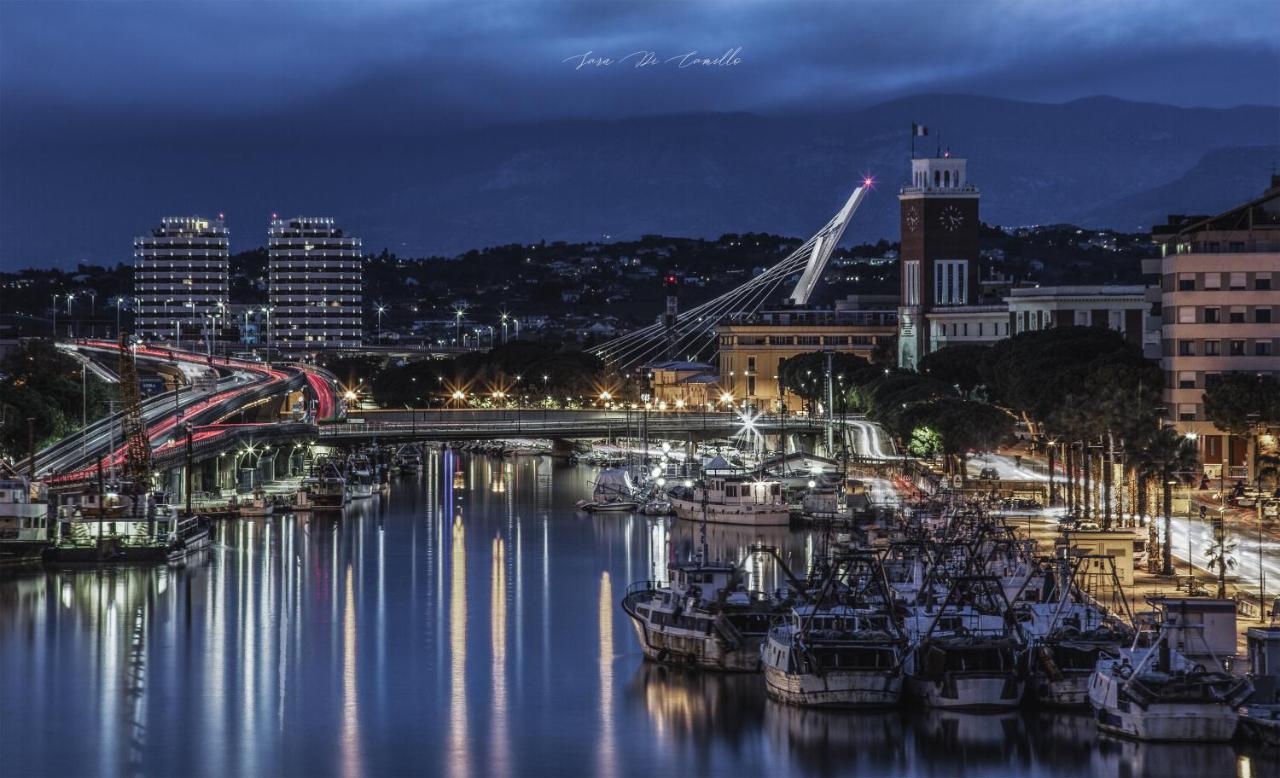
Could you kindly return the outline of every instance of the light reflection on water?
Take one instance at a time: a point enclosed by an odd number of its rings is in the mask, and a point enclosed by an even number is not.
[[[663,577],[668,558],[687,559],[701,542],[697,526],[654,517],[580,514],[566,508],[589,491],[590,471],[538,459],[492,460],[428,456],[422,476],[398,480],[389,498],[365,500],[340,520],[285,518],[220,524],[215,548],[182,567],[7,573],[0,580],[0,772],[38,775],[372,775],[407,772],[429,775],[898,775],[919,776],[1214,775],[1277,774],[1280,769],[1227,746],[1155,746],[1099,739],[1086,715],[1035,713],[983,716],[930,712],[862,714],[822,713],[778,706],[766,700],[758,676],[704,676],[646,665],[618,600],[632,578]],[[753,542],[776,546],[791,568],[804,570],[822,541],[805,533],[712,526],[706,536],[712,558],[737,559]],[[752,580],[769,589],[783,582],[772,556],[750,559]]]

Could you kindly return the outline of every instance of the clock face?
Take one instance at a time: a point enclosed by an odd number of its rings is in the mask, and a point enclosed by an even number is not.
[[[964,215],[955,205],[948,205],[942,211],[939,216],[939,221],[942,227],[949,231],[955,231],[964,223]]]
[[[904,218],[904,222],[909,231],[914,232],[918,229],[921,223],[921,218],[919,208],[914,205],[908,207]]]

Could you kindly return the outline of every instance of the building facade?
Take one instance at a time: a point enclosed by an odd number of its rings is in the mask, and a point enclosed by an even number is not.
[[[1152,281],[1148,291],[1160,314],[1159,336],[1147,355],[1158,359],[1165,374],[1165,404],[1170,421],[1180,430],[1196,436],[1207,475],[1243,478],[1249,473],[1247,442],[1219,431],[1205,415],[1203,394],[1225,373],[1238,372],[1280,374],[1280,176],[1273,175],[1270,188],[1260,197],[1214,217],[1171,216],[1167,224],[1154,228],[1153,237],[1161,246],[1161,257],[1144,261],[1144,270]]]
[[[870,360],[879,342],[892,340],[897,330],[896,314],[890,310],[840,310],[785,309],[758,313],[748,317],[726,320],[717,326],[719,350],[719,385],[734,401],[767,410],[776,408],[782,396],[779,385],[779,366],[783,360],[808,352],[827,351],[854,354]],[[804,406],[800,398],[788,395],[787,402],[791,409],[798,410]]]
[[[721,393],[718,377],[713,366],[705,363],[682,361],[665,361],[647,366],[654,401],[661,410],[699,410],[714,407],[719,401]]]
[[[213,219],[196,216],[164,217],[149,235],[134,238],[135,275],[135,330],[143,339],[175,341],[203,338],[224,324],[228,299],[229,233],[221,217]]]
[[[1124,336],[1127,341],[1142,348],[1151,304],[1147,299],[1145,286],[1121,285],[1025,287],[1011,289],[1006,299],[1008,322],[1006,334],[1015,334],[1063,326],[1091,326],[1108,328]]]
[[[901,283],[898,323],[898,365],[907,369],[917,369],[920,359],[936,346],[932,317],[979,305],[978,259],[979,255],[979,191],[968,182],[965,159],[940,156],[912,160],[911,183],[900,189]],[[972,313],[979,318],[989,316],[993,311],[977,311]]]
[[[330,218],[301,216],[285,219],[273,218],[268,233],[269,270],[269,347],[288,353],[359,348],[362,344],[363,323],[362,302],[362,245],[359,238],[346,235]]]

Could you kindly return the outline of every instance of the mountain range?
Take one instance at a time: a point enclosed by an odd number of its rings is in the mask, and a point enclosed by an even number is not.
[[[322,120],[303,111],[241,127],[211,121],[199,127],[150,125],[136,132],[108,132],[89,148],[60,143],[57,136],[8,140],[6,176],[0,177],[0,258],[6,266],[128,260],[132,239],[167,214],[227,212],[235,251],[262,245],[270,213],[332,215],[373,252],[385,246],[403,256],[446,255],[500,243],[627,238],[649,233],[691,236],[763,231],[806,237],[827,221],[864,175],[874,175],[877,185],[846,234],[846,244],[898,237],[896,189],[908,177],[912,121],[930,126],[930,136],[918,139],[916,154],[951,153],[968,159],[969,179],[982,190],[982,219],[991,224],[1071,223],[1139,232],[1163,220],[1167,213],[1212,213],[1262,193],[1280,156],[1280,107],[1186,108],[1097,97],[1052,104],[962,95],[921,95],[863,108],[778,116],[700,113],[604,121],[572,120],[427,132],[370,117],[366,128],[323,139],[308,131],[308,122]]]

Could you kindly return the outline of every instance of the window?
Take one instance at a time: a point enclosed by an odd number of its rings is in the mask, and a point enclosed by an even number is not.
[[[1214,307],[1207,307],[1203,309],[1204,311],[1204,323],[1220,323],[1220,308]]]
[[[1195,279],[1193,274],[1180,274],[1178,281],[1178,291],[1195,291]]]
[[[1178,356],[1195,356],[1195,341],[1189,340],[1178,340]]]
[[[1243,340],[1231,340],[1229,343],[1229,352],[1231,356],[1244,356],[1246,352],[1245,346],[1246,342]]]
[[[960,305],[967,304],[967,272],[968,260],[940,260],[935,263],[936,282],[935,287],[935,303],[941,305]]]
[[[1221,288],[1221,273],[1206,273],[1204,276],[1203,285],[1206,290],[1212,289],[1216,290]]]
[[[1220,341],[1214,340],[1206,340],[1204,343],[1204,356],[1220,356]]]
[[[963,323],[962,332],[963,336],[968,336],[968,323],[966,322],[967,323]]]
[[[1193,404],[1178,404],[1178,415],[1180,421],[1196,421],[1196,406]]]
[[[1269,273],[1259,273],[1255,275],[1254,288],[1256,290],[1271,290],[1271,277]]]
[[[1269,307],[1260,307],[1255,310],[1255,322],[1260,323],[1272,323],[1272,309]]]
[[[1196,323],[1196,308],[1193,306],[1178,306],[1178,323]]]
[[[1242,306],[1233,306],[1229,312],[1229,319],[1230,323],[1244,323],[1246,319],[1246,309]]]
[[[1272,356],[1271,341],[1260,340],[1255,342],[1254,347],[1254,352],[1255,356]]]
[[[920,302],[920,265],[919,261],[909,261],[905,263],[905,297],[904,304],[910,306],[918,305]]]
[[[1195,371],[1180,371],[1178,374],[1178,388],[1183,389],[1192,389],[1196,388],[1196,375]]]
[[[1229,277],[1230,289],[1235,290],[1242,290],[1246,288],[1246,273],[1240,272],[1232,272]]]
[[[756,395],[756,375],[749,375],[747,378],[747,393],[749,397]]]
[[[978,322],[978,331],[977,333],[979,337],[982,337],[984,333],[983,332],[984,326],[982,322]]]

